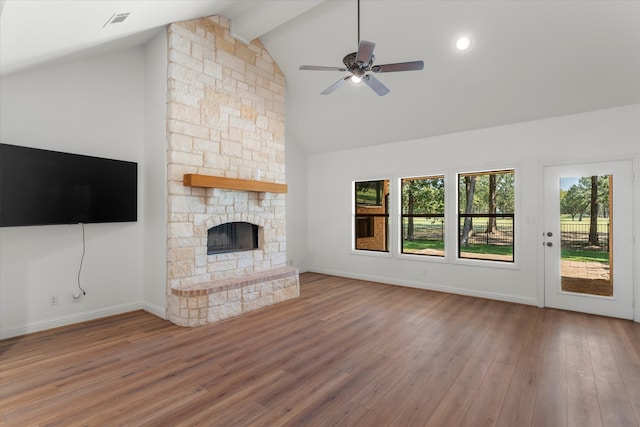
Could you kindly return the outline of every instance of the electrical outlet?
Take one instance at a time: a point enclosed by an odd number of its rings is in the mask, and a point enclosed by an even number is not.
[[[50,306],[54,306],[58,305],[58,297],[57,295],[53,295],[49,297],[49,304]]]
[[[82,294],[79,290],[77,290],[72,293],[72,302],[78,302],[81,300]]]

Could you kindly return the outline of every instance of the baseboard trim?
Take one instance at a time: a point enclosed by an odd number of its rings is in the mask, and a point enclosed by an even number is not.
[[[146,302],[142,302],[142,309],[164,320],[168,319],[167,318],[166,313],[166,309],[163,307],[157,306],[157,305]]]
[[[82,322],[142,309],[149,311],[153,314],[157,314],[146,307],[152,305],[140,302],[136,302],[89,311],[82,312],[24,324],[0,329],[0,339],[5,339],[60,327]]]
[[[146,302],[142,301],[133,303],[120,305],[91,311],[83,312],[5,328],[0,328],[0,339],[5,339],[73,324],[142,309],[162,319],[167,319],[165,308]],[[506,294],[445,286],[436,284],[402,280],[395,278],[357,274],[341,271],[324,269],[302,268],[299,273],[312,272],[388,284],[469,296],[536,306],[538,305],[537,298],[520,297]]]
[[[307,267],[297,267],[300,274],[302,273],[311,272],[311,270]]]
[[[412,281],[380,276],[372,276],[332,270],[322,269],[310,269],[309,272],[313,272],[355,279],[370,281],[392,285],[402,286],[435,291],[475,297],[502,301],[528,305],[538,306],[538,301],[536,297],[529,298],[493,292],[481,291],[473,289],[453,287],[442,285]]]

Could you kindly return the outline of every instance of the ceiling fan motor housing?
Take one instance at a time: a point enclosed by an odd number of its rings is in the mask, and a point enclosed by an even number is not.
[[[375,58],[372,54],[371,58],[367,64],[360,65],[356,62],[357,52],[353,52],[346,55],[343,59],[344,64],[350,72],[355,73],[356,70],[360,70],[369,71],[373,62],[374,62]]]

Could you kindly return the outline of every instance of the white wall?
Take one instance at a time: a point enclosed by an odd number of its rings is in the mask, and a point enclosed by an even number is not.
[[[143,298],[143,219],[146,215],[142,203],[142,183],[146,175],[143,153],[144,143],[144,53],[141,47],[41,68],[2,77],[0,81],[0,140],[6,143],[138,162],[139,182],[138,223],[86,224],[86,254],[80,280],[87,293],[79,302],[72,302],[82,251],[81,225],[66,225],[0,228],[0,338],[16,335],[139,308]],[[58,306],[48,306],[48,297],[54,295],[60,297]]]
[[[307,249],[307,193],[307,172],[308,168],[307,161],[307,155],[299,145],[290,135],[286,134],[285,139],[286,169],[286,181],[288,188],[286,196],[286,225],[287,245],[286,252],[288,264],[297,267],[301,273],[308,270],[308,265],[306,257]]]
[[[540,290],[542,266],[541,235],[543,231],[542,216],[542,165],[555,162],[618,158],[634,158],[637,176],[637,157],[640,152],[640,105],[624,107],[550,119],[365,148],[310,156],[308,163],[308,251],[307,260],[310,270],[326,273],[486,297],[529,304],[543,305],[543,294]],[[351,185],[353,180],[391,178],[444,172],[449,180],[455,180],[455,173],[459,172],[512,167],[517,169],[517,189],[516,222],[518,229],[515,268],[495,268],[457,263],[454,256],[446,262],[430,261],[426,259],[412,260],[395,256],[381,257],[354,254],[351,249],[352,200]],[[635,250],[636,319],[640,319],[639,253]],[[635,185],[635,234],[639,234],[639,193],[637,179]],[[455,197],[455,182],[449,181],[447,197]],[[448,210],[449,215],[455,214],[455,210]]]
[[[307,157],[295,141],[287,136],[287,259],[301,269],[496,298],[541,305],[541,184],[543,164],[552,162],[634,157],[637,177],[640,146],[640,104],[627,107],[379,146]],[[26,333],[143,307],[161,316],[165,307],[165,215],[165,106],[166,40],[163,32],[145,46],[10,75],[0,78],[0,141],[7,143],[139,162],[139,222],[133,223],[86,225],[87,251],[80,281],[88,293],[80,302],[72,302],[82,250],[80,225],[0,228],[0,338]],[[511,167],[518,169],[520,235],[517,250],[519,261],[516,269],[501,269],[456,264],[354,255],[351,251],[351,184],[353,180],[444,172],[451,177],[457,171]],[[635,250],[636,319],[640,319],[640,250]],[[639,235],[640,192],[637,179],[634,187],[635,235]],[[58,295],[59,305],[48,306],[48,296]],[[525,216],[537,221],[531,225],[523,222]]]
[[[145,47],[144,108],[144,161],[143,182],[144,226],[144,242],[143,255],[144,263],[143,295],[144,309],[166,319],[167,300],[166,283],[166,218],[167,214],[166,199],[166,153],[167,147],[166,124],[167,80],[167,30],[163,28]]]

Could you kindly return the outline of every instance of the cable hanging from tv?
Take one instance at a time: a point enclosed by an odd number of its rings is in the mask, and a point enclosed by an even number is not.
[[[81,294],[86,295],[86,291],[82,288],[81,283],[81,273],[83,265],[83,263],[86,251],[85,227],[85,226],[84,222],[79,224],[81,224],[82,232],[82,254],[79,267],[77,279],[77,283],[78,289],[83,293]],[[77,297],[74,296],[75,299],[79,298],[79,296]]]

